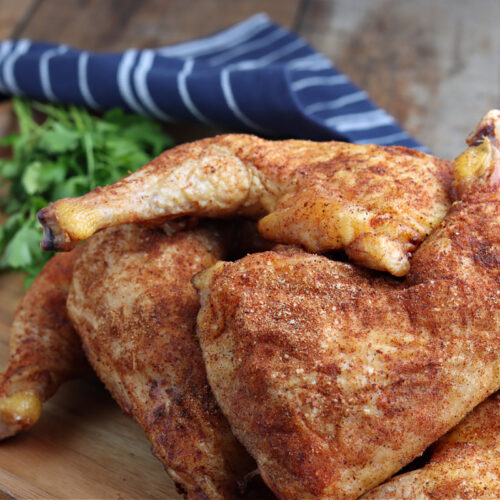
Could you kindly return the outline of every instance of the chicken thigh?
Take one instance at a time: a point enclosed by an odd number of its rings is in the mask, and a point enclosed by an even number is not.
[[[448,434],[439,440],[433,448],[433,452],[430,462],[422,468],[396,477],[363,496],[363,500],[386,500],[390,499],[405,500],[419,499],[424,500],[469,499],[500,499],[500,393],[496,393],[476,408]]]
[[[186,216],[226,217],[233,214],[260,218],[259,229],[263,237],[282,243],[298,244],[313,252],[344,248],[353,260],[373,269],[386,270],[399,277],[409,271],[409,254],[442,220],[450,204],[448,191],[451,183],[450,163],[404,147],[385,147],[328,142],[320,143],[299,140],[267,141],[253,136],[232,134],[202,140],[167,151],[135,173],[111,186],[96,189],[80,198],[60,200],[39,211],[39,220],[44,226],[43,249],[67,250],[100,229],[120,224]]]
[[[73,265],[80,252],[79,248],[69,253],[56,255],[44,267],[22,299],[16,312],[10,335],[10,354],[8,363],[0,378],[0,439],[11,436],[34,425],[40,416],[43,402],[52,396],[60,385],[67,380],[84,374],[88,368],[79,338],[73,328],[66,311],[66,300],[71,279]]]
[[[167,236],[163,231],[134,225],[125,225],[99,232],[88,241],[76,266],[67,304],[69,314],[82,339],[85,351],[94,369],[126,414],[133,415],[142,427],[153,445],[153,451],[181,491],[192,499],[235,499],[237,483],[255,468],[255,463],[233,436],[226,420],[218,408],[207,382],[200,348],[195,335],[195,325],[199,301],[191,280],[193,274],[209,266],[222,256],[227,237],[213,229],[196,229]]]
[[[386,480],[421,453],[489,395],[500,388],[500,150],[500,111],[489,112],[469,140],[470,148],[455,161],[455,187],[460,199],[452,205],[442,225],[420,246],[413,257],[411,271],[403,281],[294,249],[250,255],[234,263],[219,263],[195,277],[202,305],[198,318],[198,332],[210,384],[218,402],[238,438],[257,461],[262,477],[281,499],[353,499]]]

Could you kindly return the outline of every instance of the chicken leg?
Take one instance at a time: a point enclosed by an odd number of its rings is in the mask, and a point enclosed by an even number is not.
[[[44,267],[22,299],[15,316],[10,335],[10,354],[7,366],[0,377],[0,439],[11,436],[34,425],[40,416],[43,402],[53,395],[61,383],[69,379],[83,375],[88,368],[79,339],[67,315],[66,308],[66,301],[74,263],[80,252],[79,248],[67,254],[59,254],[52,258]]]
[[[280,499],[354,499],[396,473],[461,420],[473,408],[500,387],[500,163],[499,158],[500,110],[487,114],[468,141],[470,148],[455,161],[455,187],[460,198],[450,209],[443,223],[415,252],[410,273],[403,282],[346,264],[293,249],[250,255],[234,263],[220,262],[194,278],[201,295],[201,307],[198,317],[198,332],[210,384],[217,400],[237,436],[257,462],[263,478]]]
[[[390,499],[405,500],[419,499],[426,500],[469,499],[500,499],[500,393],[496,393],[476,408],[457,426],[449,433],[438,441],[434,447],[430,462],[422,468],[396,477],[363,496],[363,500],[386,500]]]
[[[38,217],[44,228],[43,249],[66,250],[103,228],[120,224],[186,216],[226,217],[233,214],[260,218],[259,229],[263,237],[282,243],[298,244],[313,252],[344,248],[353,260],[373,269],[386,270],[399,277],[409,271],[409,254],[442,220],[450,204],[449,193],[451,174],[450,163],[407,148],[348,144],[336,142],[317,143],[297,140],[268,141],[249,135],[225,135],[180,146],[164,153],[135,173],[111,186],[96,189],[80,198],[59,200],[40,211]]]
[[[231,433],[230,427],[218,408],[207,382],[200,349],[194,332],[199,301],[191,280],[193,274],[209,266],[222,256],[227,237],[213,229],[196,229],[167,236],[163,231],[134,225],[124,225],[97,233],[88,241],[76,266],[67,304],[70,317],[81,336],[86,353],[94,369],[124,411],[137,419],[152,443],[154,453],[182,492],[192,499],[234,499],[238,484],[256,465]]]

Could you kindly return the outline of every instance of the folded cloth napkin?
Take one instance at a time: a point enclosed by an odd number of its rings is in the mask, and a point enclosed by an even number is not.
[[[388,113],[379,108],[323,55],[315,51],[301,38],[274,23],[264,14],[258,14],[241,23],[212,36],[169,47],[141,50],[131,49],[121,53],[93,53],[59,45],[21,40],[7,40],[0,43],[0,93],[22,95],[37,99],[76,104],[102,110],[119,107],[166,121],[195,121],[239,131],[247,131],[269,137],[290,137],[320,140],[337,139],[351,142],[401,145],[423,149]]]

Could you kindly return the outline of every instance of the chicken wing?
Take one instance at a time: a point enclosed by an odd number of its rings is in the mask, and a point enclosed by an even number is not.
[[[500,392],[496,394],[480,405],[454,429],[440,440],[434,448],[434,452],[429,463],[421,469],[397,476],[386,483],[376,488],[363,497],[364,500],[411,499],[433,500],[458,499],[500,499]]]
[[[72,273],[73,264],[81,250],[76,249],[69,253],[56,255],[48,262],[22,299],[16,313],[10,336],[10,354],[7,366],[0,377],[0,439],[11,436],[34,425],[40,416],[43,402],[52,396],[63,381],[83,375],[88,367],[86,363],[80,341],[67,315],[65,305]]]
[[[154,452],[178,487],[192,499],[213,499],[234,498],[237,482],[255,467],[255,463],[233,436],[227,422],[218,408],[207,382],[200,348],[195,336],[195,325],[199,301],[191,280],[193,274],[209,266],[222,256],[225,237],[213,230],[199,229],[184,231],[168,236],[164,232],[135,225],[125,225],[103,231],[88,241],[76,266],[67,304],[70,317],[81,336],[86,353],[93,367],[124,411],[136,418],[152,443]]]
[[[220,217],[236,214],[261,218],[259,225],[260,233],[266,238],[283,243],[299,244],[314,252],[344,248],[352,259],[372,269],[386,270],[399,277],[409,271],[408,255],[442,220],[450,204],[448,191],[451,183],[450,163],[407,148],[348,144],[336,142],[317,143],[297,140],[268,141],[249,135],[225,135],[180,146],[164,153],[135,173],[113,185],[96,189],[80,198],[59,200],[39,212],[39,220],[44,226],[43,249],[67,250],[100,229],[120,224],[190,215]]]
[[[442,225],[420,246],[413,257],[411,271],[403,282],[343,263],[296,250],[253,254],[233,263],[220,262],[194,278],[201,295],[198,333],[211,387],[235,434],[255,458],[263,478],[280,499],[330,499],[355,498],[389,478],[451,428],[487,396],[500,388],[500,165],[498,148],[500,112],[491,112],[469,140],[470,149],[455,161],[456,189],[461,199],[453,204]]]

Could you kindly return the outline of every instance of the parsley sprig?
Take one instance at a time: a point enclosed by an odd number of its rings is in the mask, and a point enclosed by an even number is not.
[[[18,123],[19,132],[10,134],[2,139],[2,145],[12,147],[12,157],[0,160],[0,209],[8,218],[0,227],[0,270],[12,269],[27,272],[26,284],[29,285],[52,254],[40,251],[41,230],[36,218],[36,212],[51,202],[61,198],[79,196],[96,187],[112,183],[136,169],[173,144],[172,139],[163,132],[160,124],[146,117],[126,114],[117,109],[107,112],[101,117],[93,116],[83,109],[72,106],[66,107],[14,98],[14,110]],[[42,122],[34,119],[34,112],[44,117]]]

